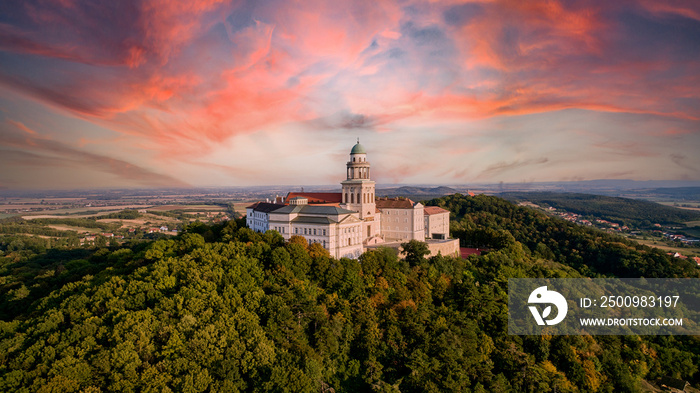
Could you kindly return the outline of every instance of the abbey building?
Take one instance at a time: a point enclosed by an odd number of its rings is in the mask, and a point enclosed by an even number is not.
[[[375,194],[375,182],[371,180],[370,164],[365,149],[359,142],[352,147],[350,158],[346,165],[346,177],[341,183],[342,188],[340,193],[290,192],[285,198],[274,203],[259,202],[247,207],[247,224],[251,229],[261,232],[276,230],[287,240],[294,235],[303,236],[310,243],[319,243],[330,252],[331,256],[338,258],[344,257],[357,258],[369,247],[413,240],[440,239],[444,240],[449,238],[449,211],[436,207],[426,207],[407,198],[378,198]]]

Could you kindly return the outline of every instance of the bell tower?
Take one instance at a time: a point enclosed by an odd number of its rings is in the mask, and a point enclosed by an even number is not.
[[[359,142],[359,137],[357,142],[353,147],[350,153],[350,161],[347,162],[346,179],[341,182],[342,188],[342,206],[347,209],[359,212],[360,218],[364,220],[375,216],[376,211],[375,198],[375,182],[370,179],[370,164],[366,159],[366,152],[363,146]]]

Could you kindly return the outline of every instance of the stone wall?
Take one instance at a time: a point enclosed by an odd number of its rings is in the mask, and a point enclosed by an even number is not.
[[[430,251],[429,257],[440,253],[444,256],[453,256],[460,257],[459,239],[435,240],[431,239],[426,241],[427,244]],[[405,258],[405,254],[401,251],[401,244],[405,242],[389,242],[372,245],[365,247],[368,249],[373,249],[381,247],[386,247],[394,249],[398,254],[399,258]]]

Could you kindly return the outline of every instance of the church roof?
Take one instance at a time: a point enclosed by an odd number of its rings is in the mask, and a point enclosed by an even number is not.
[[[359,142],[359,139],[358,141],[353,147],[350,154],[366,154],[366,152],[364,148]]]
[[[270,203],[262,202],[257,202],[252,205],[251,205],[246,208],[250,208],[257,212],[259,212],[268,213],[279,209],[284,207],[284,205]]]
[[[319,206],[305,205],[301,213],[306,214],[332,215],[349,214],[355,213],[357,212],[349,210],[334,206]]]
[[[351,214],[356,212],[335,206],[317,205],[319,206],[309,205],[288,205],[276,210],[275,209],[275,213],[286,214],[290,214],[295,213],[313,215],[332,215]]]
[[[309,203],[342,203],[342,195],[340,192],[336,193],[310,192],[289,192],[286,197],[286,201],[296,197],[303,197],[307,199]]]
[[[329,224],[337,222],[327,217],[304,216],[299,216],[292,220],[292,222],[297,223],[301,223],[322,224]]]
[[[427,215],[432,215],[436,214],[449,213],[449,211],[439,207],[435,206],[426,206],[424,209],[424,214]]]

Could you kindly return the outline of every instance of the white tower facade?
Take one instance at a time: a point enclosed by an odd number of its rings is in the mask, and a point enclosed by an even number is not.
[[[360,219],[365,223],[363,231],[369,245],[379,241],[380,223],[375,201],[375,182],[371,180],[370,164],[367,160],[367,155],[364,147],[360,144],[358,138],[358,142],[353,147],[350,153],[350,159],[347,163],[346,168],[346,179],[341,182],[342,188],[342,200],[341,207],[350,210],[359,212]]]

